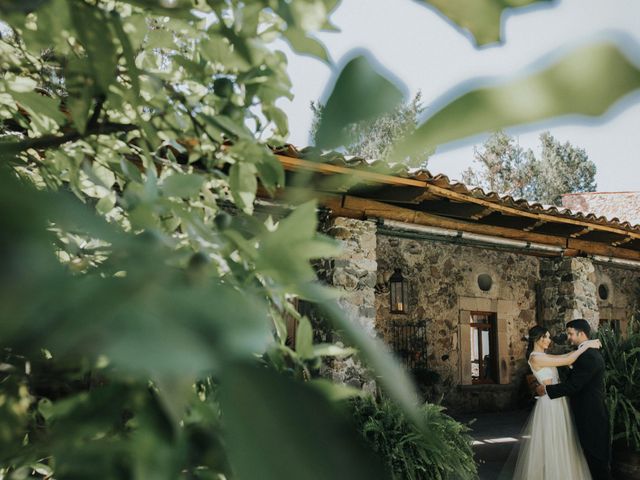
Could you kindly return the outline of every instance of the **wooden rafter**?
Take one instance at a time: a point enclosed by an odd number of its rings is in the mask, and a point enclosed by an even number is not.
[[[587,227],[577,232],[570,234],[570,237],[575,238],[577,238],[587,234],[593,231],[593,228],[589,227]]]
[[[628,237],[619,241],[612,242],[612,246],[619,246],[630,242],[634,240],[630,237]]]
[[[546,224],[548,222],[544,220],[539,220],[529,226],[524,228],[525,231],[532,231]]]
[[[481,211],[469,217],[473,220],[479,220],[495,212],[494,208],[486,207]]]

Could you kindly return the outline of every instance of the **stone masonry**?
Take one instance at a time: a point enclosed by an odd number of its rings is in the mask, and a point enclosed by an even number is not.
[[[536,321],[536,285],[539,280],[539,258],[480,248],[420,239],[410,239],[378,235],[378,282],[383,285],[395,268],[401,268],[409,287],[408,310],[407,314],[391,314],[389,307],[389,294],[380,294],[376,299],[377,311],[376,326],[387,341],[391,342],[389,326],[392,320],[406,321],[427,320],[428,368],[440,374],[441,382],[435,389],[435,397],[441,397],[448,406],[463,410],[492,410],[505,408],[513,404],[524,375],[526,364],[524,357],[526,345],[522,338]],[[470,339],[469,320],[472,312],[496,312],[498,321],[497,330],[499,385],[471,385]],[[477,285],[480,274],[488,274],[492,279],[491,289],[484,291]]]
[[[526,342],[524,338],[529,328],[539,323],[549,327],[553,335],[564,331],[566,322],[575,318],[586,318],[595,330],[601,319],[619,322],[624,332],[627,320],[640,308],[640,271],[608,265],[595,264],[588,258],[543,258],[517,253],[439,241],[417,236],[397,235],[393,232],[378,232],[375,222],[338,217],[330,220],[323,230],[343,244],[343,254],[331,261],[325,279],[341,292],[340,305],[349,318],[359,324],[371,337],[382,337],[389,346],[393,343],[391,324],[395,321],[404,322],[426,321],[427,369],[439,379],[423,394],[431,401],[439,401],[457,411],[493,411],[517,407],[519,399],[531,399],[523,385],[528,369],[525,358]],[[497,363],[496,382],[492,384],[472,384],[470,322],[473,314],[490,313],[496,317],[494,347]],[[375,393],[376,383],[356,356],[327,363],[322,373],[339,382]],[[408,311],[403,314],[390,313],[388,281],[398,267],[406,280],[408,291]],[[480,276],[490,279],[490,288],[481,288]]]
[[[334,259],[332,268],[328,275],[328,281],[343,293],[338,303],[349,319],[357,323],[372,337],[378,336],[375,326],[376,315],[375,302],[375,291],[377,265],[376,258],[376,228],[375,223],[353,219],[339,217],[332,220],[325,232],[340,241],[343,249],[342,255]],[[353,356],[343,360],[332,360],[330,367],[330,375],[334,381],[363,389],[371,393],[375,392],[376,384],[362,364],[357,358]]]
[[[551,331],[552,336],[564,332],[566,322],[578,318],[583,318],[587,320],[594,331],[598,329],[600,316],[598,308],[595,269],[591,259],[578,257],[560,259],[545,259],[541,261],[541,283],[540,287],[541,299],[541,323]]]

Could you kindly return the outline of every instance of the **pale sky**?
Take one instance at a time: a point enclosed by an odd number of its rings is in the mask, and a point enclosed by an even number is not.
[[[476,49],[467,37],[436,12],[411,0],[343,0],[331,19],[342,32],[321,34],[319,38],[325,44],[334,63],[333,68],[313,58],[293,54],[286,44],[279,45],[289,56],[289,71],[293,84],[294,100],[280,102],[290,121],[290,143],[299,146],[308,146],[312,115],[308,103],[322,98],[339,67],[358,49],[364,50],[403,85],[408,99],[421,89],[428,116],[430,106],[458,84],[473,78],[514,76],[531,69],[536,60],[562,48],[625,34],[632,45],[634,40],[640,47],[640,0],[563,0],[548,6],[513,11],[503,17],[503,44]],[[640,94],[634,94],[615,105],[604,118],[597,121],[568,117],[506,130],[516,136],[523,147],[537,149],[539,133],[548,129],[558,139],[582,147],[597,166],[598,191],[640,191]],[[461,171],[473,163],[473,145],[480,145],[488,135],[481,135],[440,149],[430,159],[429,170],[459,179]]]

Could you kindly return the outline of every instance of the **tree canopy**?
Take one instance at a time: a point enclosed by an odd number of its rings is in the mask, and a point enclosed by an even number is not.
[[[479,187],[502,194],[550,205],[561,206],[562,194],[595,191],[597,187],[595,180],[596,166],[588,157],[584,149],[572,145],[568,142],[562,143],[556,139],[548,132],[543,132],[540,136],[541,151],[538,158],[531,149],[524,150],[512,137],[498,130],[479,148],[474,149],[475,161],[479,167],[470,167],[463,172],[462,179],[466,184]]]

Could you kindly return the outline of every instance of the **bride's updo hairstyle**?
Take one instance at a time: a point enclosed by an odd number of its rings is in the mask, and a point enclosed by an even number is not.
[[[529,330],[528,335],[528,344],[526,354],[526,359],[528,360],[531,353],[533,352],[535,343],[536,342],[547,334],[550,331],[546,328],[538,325],[536,325]]]

